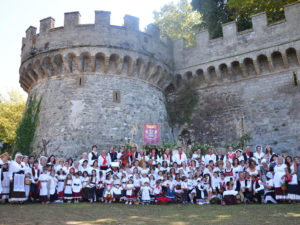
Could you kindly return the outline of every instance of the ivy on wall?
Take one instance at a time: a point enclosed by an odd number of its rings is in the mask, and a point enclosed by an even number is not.
[[[34,138],[35,132],[39,119],[40,105],[42,100],[41,96],[38,102],[35,95],[34,97],[31,96],[28,101],[28,104],[16,133],[16,138],[14,152],[20,152],[23,154],[27,155],[31,154],[32,150],[31,148],[32,142]]]
[[[179,126],[190,122],[192,114],[194,111],[195,106],[197,105],[198,99],[198,95],[196,91],[192,88],[188,86],[185,87],[185,88],[179,91],[174,95],[172,97],[166,96],[166,101],[165,103],[168,116],[168,120],[170,127],[174,128],[175,125],[179,125]]]

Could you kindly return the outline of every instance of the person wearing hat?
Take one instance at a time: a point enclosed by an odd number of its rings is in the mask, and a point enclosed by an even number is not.
[[[265,198],[264,203],[266,203],[271,202],[275,204],[277,203],[275,199],[274,187],[273,176],[272,172],[267,172],[266,176],[266,180],[263,184],[265,189],[264,190],[264,196]]]
[[[10,164],[9,169],[10,183],[10,187],[9,202],[23,202],[27,200],[25,194],[25,183],[24,185],[25,178],[24,171],[24,167],[21,162],[22,158],[22,154],[18,152],[15,156],[15,160]]]
[[[88,157],[89,165],[92,166],[94,161],[98,159],[97,146],[95,145],[92,146],[92,150],[88,155]]]

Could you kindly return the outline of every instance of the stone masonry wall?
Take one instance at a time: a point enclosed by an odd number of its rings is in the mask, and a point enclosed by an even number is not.
[[[214,144],[219,147],[223,147],[227,143],[236,142],[242,134],[242,129],[244,129],[244,133],[249,133],[253,140],[252,144],[271,145],[277,153],[286,150],[295,155],[300,152],[300,94],[299,77],[298,80],[298,86],[295,86],[293,78],[293,71],[280,72],[234,83],[228,85],[211,87],[211,88],[198,89],[199,96],[199,102],[192,121],[192,128],[195,129],[196,139],[201,142]],[[297,72],[299,75],[300,71],[298,68]]]
[[[115,145],[123,145],[126,137],[134,141],[138,141],[137,144],[141,145],[143,140],[142,131],[144,123],[157,123],[161,124],[161,139],[172,140],[170,130],[167,123],[167,117],[164,103],[164,97],[161,91],[152,85],[139,80],[126,78],[117,76],[87,75],[83,77],[83,87],[78,87],[77,80],[79,76],[72,76],[62,79],[55,79],[46,81],[36,85],[30,93],[39,96],[43,96],[40,115],[40,122],[37,128],[33,146],[35,151],[40,151],[43,137],[51,142],[47,145],[47,154],[55,154],[59,156],[65,156],[76,157],[85,151],[89,151],[92,145],[96,144],[100,149],[104,148],[106,149]],[[113,91],[120,90],[120,103],[113,102]]]

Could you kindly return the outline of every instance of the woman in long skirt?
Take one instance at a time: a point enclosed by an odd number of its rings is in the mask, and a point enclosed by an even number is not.
[[[22,164],[21,163],[22,155],[21,153],[17,153],[15,156],[15,161],[12,162],[9,167],[10,183],[10,187],[9,202],[23,202],[27,200],[25,194],[25,181],[24,168]]]
[[[286,159],[286,163],[288,167],[289,171],[289,175],[291,176],[291,180],[287,185],[287,194],[288,192],[287,198],[289,201],[293,201],[295,203],[300,200],[300,189],[298,184],[297,173],[297,166],[296,164],[290,156],[287,156]]]

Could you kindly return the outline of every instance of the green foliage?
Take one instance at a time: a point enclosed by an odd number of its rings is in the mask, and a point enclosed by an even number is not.
[[[154,10],[154,17],[155,23],[160,29],[162,35],[167,34],[170,38],[175,39],[184,38],[187,46],[193,45],[195,42],[195,35],[199,32],[201,20],[201,15],[197,12],[193,11],[192,7],[187,0],[181,0],[176,4],[172,2],[163,6],[158,12]]]
[[[208,149],[211,148],[213,148],[213,146],[206,143],[201,144],[197,142],[193,143],[193,144],[191,148],[192,152],[197,151],[195,150],[201,149],[201,153],[202,155],[206,154]]]
[[[211,39],[221,37],[222,35],[222,24],[226,23],[232,20],[232,16],[233,14],[232,9],[231,9],[226,5],[227,0],[191,0],[191,4],[195,10],[199,12],[202,16],[202,23],[204,27],[208,29],[210,36]]]
[[[258,1],[250,0],[252,1],[246,0],[229,0],[227,4],[232,10],[233,8],[233,14],[232,19],[234,19],[238,21],[244,19],[250,18],[251,15],[256,14],[262,12],[266,12],[268,17],[268,22],[271,23],[280,20],[284,19],[284,8],[283,10],[284,5],[291,4],[289,3],[297,2],[297,0],[264,0]]]
[[[169,150],[170,148],[170,152],[177,144],[177,142],[171,143],[166,143],[164,140],[161,146],[162,149],[165,150],[168,148]]]
[[[3,147],[4,145],[3,151],[7,151],[10,152],[13,147],[16,137],[16,131],[20,123],[25,106],[25,100],[23,96],[20,92],[16,91],[12,91],[8,93],[8,97],[7,97],[0,95],[0,137],[3,141]]]
[[[172,100],[168,100],[168,97],[166,97],[166,103],[165,101],[166,108],[168,115],[168,121],[170,126],[173,127],[176,125],[182,125],[186,123],[190,122],[191,117],[195,107],[198,101],[198,95],[196,91],[190,87],[187,86],[182,90],[178,92],[176,97]]]
[[[42,102],[42,97],[40,98],[38,102],[37,103],[36,96],[29,98],[27,107],[25,111],[21,122],[17,130],[17,135],[15,145],[14,152],[20,152],[23,154],[28,155],[32,152],[31,147],[31,146],[34,136],[37,124],[38,124],[40,108],[41,100]]]
[[[252,140],[252,137],[248,134],[244,134],[244,135],[240,137],[238,142],[236,143],[229,143],[225,145],[225,148],[232,147],[234,149],[243,149],[245,147],[248,142]]]

